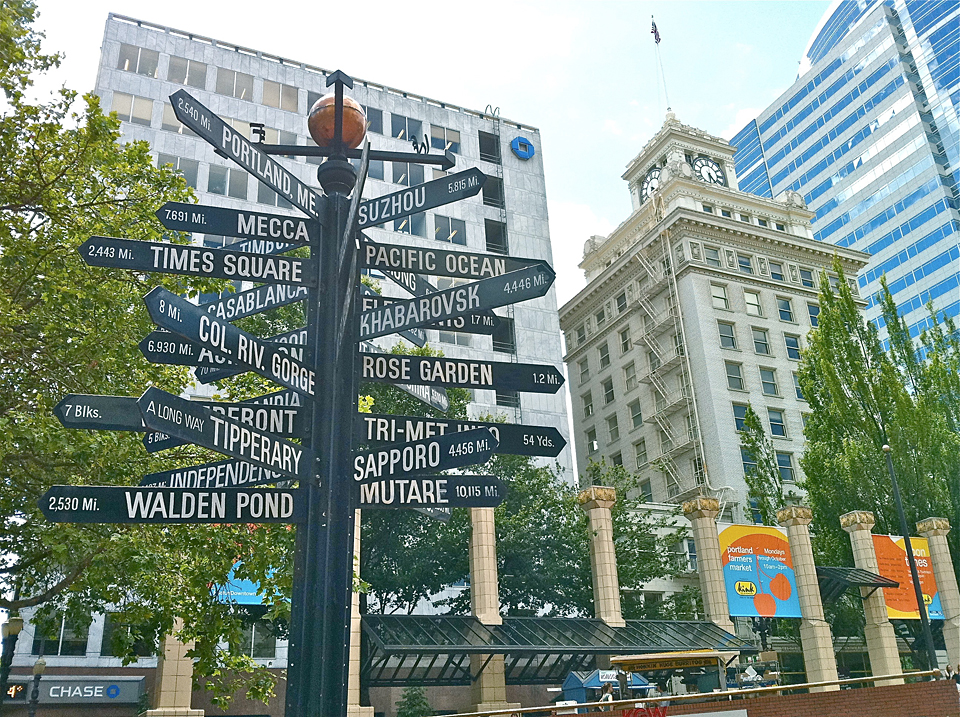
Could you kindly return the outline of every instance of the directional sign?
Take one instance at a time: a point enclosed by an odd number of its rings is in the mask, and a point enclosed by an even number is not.
[[[375,445],[414,441],[438,435],[443,435],[484,427],[488,428],[500,442],[495,452],[499,454],[557,457],[566,445],[566,441],[556,428],[507,423],[453,420],[436,418],[359,413],[355,415],[359,442]]]
[[[366,481],[357,484],[360,509],[391,509],[433,507],[451,508],[456,507],[497,507],[506,496],[506,485],[495,476],[481,475],[426,475]]]
[[[159,329],[152,332],[138,344],[142,354],[152,363],[174,365],[199,366],[226,370],[226,376],[246,372],[245,368],[238,366],[219,354],[211,351],[202,344],[187,340],[163,329]],[[302,344],[306,343],[307,328],[301,328],[296,330],[261,340],[278,344],[292,357],[298,361],[304,361]]]
[[[277,437],[236,420],[217,414],[202,406],[152,387],[147,389],[138,401],[144,421],[149,428],[247,461],[294,478],[306,477],[312,474],[313,461],[309,451],[302,446]]]
[[[203,205],[172,202],[167,202],[154,213],[166,228],[172,230],[268,241],[277,243],[298,244],[319,241],[320,223],[305,218],[239,210]]]
[[[509,272],[541,264],[542,260],[517,258],[499,254],[485,254],[460,251],[435,249],[404,245],[382,244],[368,241],[363,243],[361,251],[361,266],[378,270],[400,272],[409,271],[465,279],[481,279],[503,275]]]
[[[359,206],[357,227],[361,229],[382,224],[394,219],[441,206],[478,194],[486,180],[486,176],[476,167],[468,170],[454,174],[377,198],[361,202]]]
[[[256,489],[234,488],[205,490],[173,488],[86,486],[65,486],[57,485],[50,488],[38,501],[39,508],[48,521],[60,523],[294,523],[305,520],[305,506],[298,489]]]
[[[377,480],[410,475],[416,475],[487,462],[499,444],[489,429],[480,428],[474,430],[434,437],[419,441],[394,444],[375,449],[357,452],[354,459],[354,477],[356,481]]]
[[[360,310],[365,311],[376,308],[379,304],[380,295],[368,286],[364,284],[360,285],[362,296]],[[427,342],[426,334],[423,329],[417,328],[399,332],[399,335],[419,347],[424,346]]]
[[[78,250],[86,263],[92,266],[120,268],[145,272],[156,272],[245,281],[315,286],[316,278],[312,260],[194,246],[94,236],[79,246]]]
[[[280,345],[277,350],[289,352],[290,357],[302,364],[306,364],[305,351],[305,346],[307,342],[307,328],[303,328],[275,336],[264,340]],[[245,368],[234,365],[218,367],[198,366],[195,370],[195,375],[200,382],[207,384],[246,372]]]
[[[203,345],[236,363],[249,368],[279,384],[313,397],[316,390],[316,376],[314,370],[293,359],[286,348],[278,344],[265,341],[211,315],[184,299],[161,287],[157,287],[143,298],[152,319],[159,326],[190,340]]]
[[[122,431],[141,431],[145,430],[135,397],[69,394],[54,407],[53,412],[65,428]]]
[[[245,291],[226,295],[217,301],[201,305],[202,309],[222,320],[232,322],[256,314],[306,299],[308,292],[306,286],[293,286],[269,284]]]
[[[432,329],[440,331],[492,335],[500,323],[499,317],[490,311],[474,313],[421,327],[399,332],[401,336],[408,338],[417,331],[424,336],[424,344],[426,339],[422,329]],[[381,296],[368,287],[362,285],[361,312],[369,311],[404,299]]]
[[[556,393],[564,383],[564,377],[554,366],[477,360],[384,354],[378,355],[360,354],[361,376],[363,380],[387,383],[396,382],[477,389],[506,389],[537,393]]]
[[[426,296],[402,301],[361,314],[360,339],[368,339],[453,318],[485,309],[490,309],[542,296],[548,291],[555,278],[553,270],[545,264],[538,265],[506,274],[455,287]]]
[[[452,518],[452,511],[450,508],[426,507],[419,506],[412,509],[432,519],[447,523]]]
[[[449,409],[449,399],[446,390],[440,387],[412,384],[395,383],[394,387],[403,391],[432,407],[444,413]],[[369,353],[388,354],[385,350],[370,342],[360,342],[362,350]]]
[[[227,124],[218,116],[195,99],[182,88],[169,97],[177,119],[214,147],[220,153],[238,164],[285,199],[315,219],[319,219],[320,197],[310,188]]]
[[[139,485],[154,485],[175,488],[213,488],[249,486],[273,483],[290,480],[284,475],[241,460],[232,459],[149,474],[144,476]]]

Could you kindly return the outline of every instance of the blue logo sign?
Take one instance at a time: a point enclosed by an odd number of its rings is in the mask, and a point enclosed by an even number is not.
[[[111,699],[114,699],[119,696],[120,692],[120,688],[117,684],[112,684],[107,687],[106,692],[107,696]]]
[[[535,149],[532,143],[524,137],[519,136],[512,140],[510,146],[515,155],[519,158],[525,160],[529,159],[535,155]]]

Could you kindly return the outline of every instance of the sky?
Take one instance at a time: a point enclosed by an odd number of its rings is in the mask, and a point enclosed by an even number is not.
[[[273,3],[116,0],[37,0],[47,50],[64,53],[63,65],[39,87],[44,90],[63,84],[82,93],[94,87],[104,25],[109,11],[300,61],[473,109],[499,108],[502,117],[540,128],[545,174],[558,301],[562,305],[585,285],[579,264],[584,242],[593,234],[606,235],[629,216],[632,206],[622,172],[662,124],[668,103],[680,121],[728,139],[789,87],[796,78],[800,58],[815,27],[830,3],[825,0],[686,1],[672,0],[549,2],[387,2],[290,4],[287,10]],[[660,78],[655,42],[650,32],[652,15],[662,36],[659,51],[665,83]]]

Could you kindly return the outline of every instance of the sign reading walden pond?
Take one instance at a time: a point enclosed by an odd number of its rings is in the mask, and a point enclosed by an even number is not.
[[[729,525],[719,533],[721,560],[730,616],[761,617],[802,617],[790,549],[785,530],[775,527],[748,525]]]

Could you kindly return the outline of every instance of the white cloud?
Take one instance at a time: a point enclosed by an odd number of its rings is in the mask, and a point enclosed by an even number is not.
[[[720,132],[720,136],[725,139],[729,140],[747,124],[751,120],[756,118],[763,110],[763,108],[747,107],[738,110],[729,126]]]
[[[583,244],[593,235],[607,235],[617,226],[604,217],[597,216],[589,206],[583,203],[548,201],[550,231],[553,249],[554,267],[557,274],[556,285],[558,305],[563,305],[586,285],[582,271],[578,266],[583,256]]]

